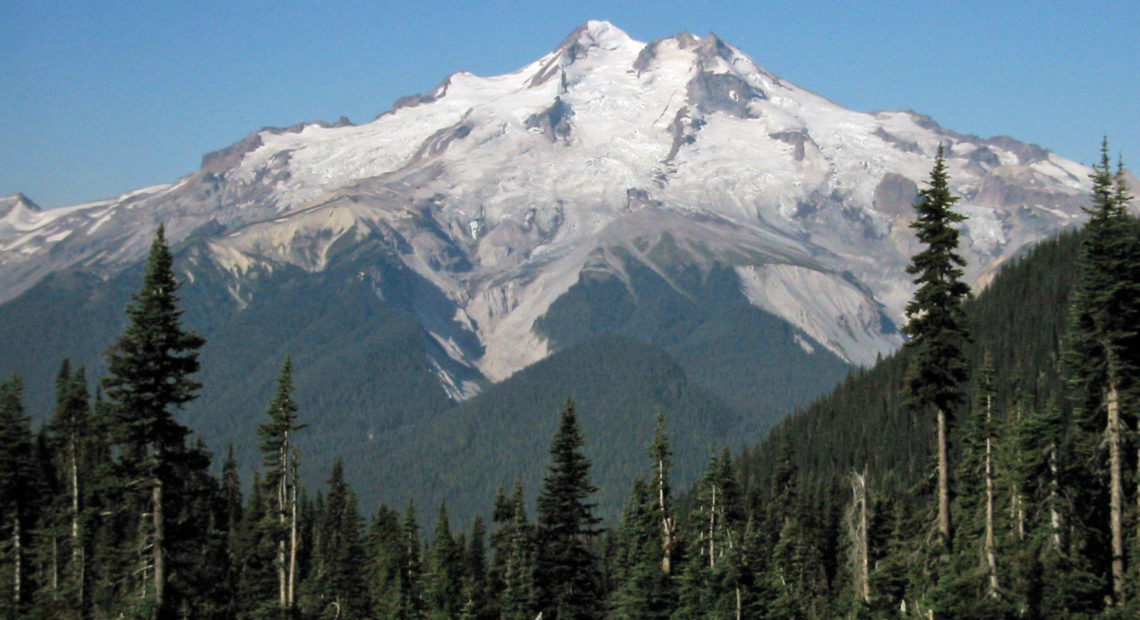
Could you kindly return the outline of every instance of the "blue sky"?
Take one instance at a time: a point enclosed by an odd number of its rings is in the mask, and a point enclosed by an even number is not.
[[[300,0],[196,2],[47,2],[24,0],[0,5],[0,196],[22,191],[44,208],[109,197],[134,188],[172,181],[197,169],[203,153],[226,147],[257,128],[347,117],[358,124],[376,117],[401,96],[429,90],[449,73],[463,69],[483,76],[509,72],[541,56],[586,19],[608,19],[636,39],[648,41],[685,30],[701,35],[714,32],[773,73],[855,110],[910,108],[929,115],[949,129],[986,136],[1006,134],[1080,161],[1093,161],[1104,133],[1128,164],[1140,161],[1140,2],[1087,2],[922,2],[642,1],[512,2],[305,2]]]

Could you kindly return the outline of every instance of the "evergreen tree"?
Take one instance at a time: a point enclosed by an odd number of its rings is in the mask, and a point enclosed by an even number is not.
[[[672,598],[672,590],[669,576],[662,571],[662,551],[657,508],[656,485],[647,486],[644,480],[636,478],[625,509],[621,528],[618,538],[618,553],[615,578],[616,587],[611,596],[611,617],[628,618],[669,618],[674,604]]]
[[[1106,139],[1102,144],[1101,160],[1091,176],[1093,186],[1090,206],[1085,209],[1089,216],[1079,258],[1080,278],[1072,299],[1066,361],[1079,408],[1080,430],[1083,434],[1080,449],[1095,464],[1094,471],[1104,476],[1103,490],[1093,492],[1107,495],[1109,569],[1111,577],[1111,593],[1115,604],[1123,603],[1126,571],[1124,515],[1126,464],[1125,441],[1135,418],[1136,375],[1140,367],[1140,263],[1140,245],[1134,223],[1125,206],[1129,198],[1122,173],[1111,173]],[[1104,444],[1097,439],[1099,433],[1104,433]]]
[[[92,468],[88,447],[90,442],[91,412],[84,368],[79,368],[72,374],[69,361],[64,359],[57,380],[57,396],[55,412],[46,427],[47,443],[58,479],[50,523],[46,524],[44,535],[51,537],[53,598],[60,603],[52,612],[59,617],[83,617],[88,613],[87,570],[87,520],[84,514],[87,508],[87,484]]]
[[[652,460],[653,473],[651,487],[657,498],[650,513],[660,525],[661,553],[661,570],[667,577],[672,574],[673,550],[678,541],[676,521],[672,513],[671,496],[671,488],[669,474],[672,464],[672,452],[663,412],[659,412],[653,440],[648,449],[648,454]]]
[[[399,598],[397,612],[394,617],[404,620],[412,620],[424,617],[425,607],[423,596],[423,583],[419,527],[413,502],[409,502],[402,525],[402,553],[400,559]]]
[[[494,594],[489,577],[486,556],[486,527],[482,516],[476,516],[473,523],[470,538],[463,554],[462,589],[462,616],[472,618],[498,618],[492,599]]]
[[[987,351],[978,370],[974,403],[960,433],[962,450],[955,477],[957,491],[953,508],[958,517],[955,527],[955,538],[960,543],[952,557],[952,569],[938,574],[939,582],[931,597],[936,613],[975,617],[995,617],[1004,614],[999,605],[1003,597],[998,561],[996,513],[997,491],[996,469],[998,429],[995,378],[991,355]]]
[[[29,420],[24,408],[22,382],[17,376],[0,384],[0,517],[4,543],[2,560],[3,572],[0,577],[3,592],[0,596],[0,614],[11,619],[22,617],[32,602],[33,587],[29,575],[30,548],[29,535],[38,517],[37,494],[37,469]]]
[[[364,548],[361,536],[361,524],[355,494],[344,479],[343,463],[338,459],[334,464],[328,483],[328,495],[323,508],[319,514],[319,533],[316,540],[314,563],[315,572],[310,581],[309,613],[321,615],[332,609],[334,616],[350,618],[360,617],[367,613],[368,601],[364,580]]]
[[[538,560],[536,578],[539,605],[544,618],[562,620],[578,618],[595,618],[601,616],[601,577],[597,559],[591,551],[590,544],[600,520],[593,515],[593,505],[586,500],[596,491],[589,479],[590,462],[582,452],[584,441],[578,424],[573,401],[569,399],[560,416],[560,423],[550,448],[552,461],[538,500]]]
[[[741,604],[743,594],[740,590],[742,525],[744,521],[744,508],[731,454],[726,447],[719,456],[710,459],[704,476],[696,488],[697,502],[686,530],[694,532],[696,550],[689,564],[700,563],[700,567],[690,567],[682,577],[680,596],[682,615],[702,614],[711,611],[719,615],[734,616]]]
[[[445,502],[441,505],[434,534],[428,548],[426,583],[425,595],[429,618],[444,619],[457,617],[461,608],[461,585],[462,581],[461,550],[451,531]]]
[[[220,517],[219,530],[224,533],[225,567],[225,584],[228,597],[221,604],[226,617],[236,617],[237,602],[236,593],[236,585],[241,572],[242,542],[242,529],[243,514],[241,480],[238,470],[238,464],[232,443],[228,445],[227,456],[222,468]]]
[[[382,503],[372,519],[365,545],[367,561],[365,568],[366,572],[366,588],[369,594],[371,617],[380,618],[393,618],[398,617],[400,587],[400,577],[404,547],[404,537],[399,513]]]
[[[239,564],[237,582],[234,587],[237,604],[236,617],[246,619],[275,620],[281,617],[283,611],[279,604],[276,565],[277,542],[273,537],[276,527],[271,516],[269,498],[259,474],[255,472],[250,494],[246,502],[238,530],[238,544],[231,549],[237,556]]]
[[[173,260],[160,225],[152,245],[141,288],[127,308],[128,325],[118,340],[106,353],[109,374],[102,381],[113,406],[115,442],[119,446],[124,471],[132,479],[128,485],[134,496],[132,504],[139,512],[139,531],[136,547],[139,551],[138,573],[152,576],[137,598],[142,614],[154,618],[170,617],[176,610],[167,602],[168,560],[167,520],[169,505],[167,488],[179,474],[180,462],[187,454],[184,441],[189,430],[174,419],[174,410],[194,399],[200,387],[190,376],[199,370],[198,351],[205,339],[182,328],[176,293],[179,287],[172,270]]]
[[[265,525],[275,542],[278,583],[278,605],[289,614],[295,605],[298,547],[298,460],[293,443],[294,434],[307,426],[297,423],[298,407],[293,399],[292,366],[291,358],[286,357],[280,372],[275,395],[267,411],[270,421],[259,425],[258,432],[265,467],[265,479],[270,507],[267,517],[271,521]]]
[[[968,370],[963,348],[969,339],[962,304],[970,295],[969,287],[961,280],[966,262],[957,252],[959,231],[955,226],[966,218],[952,209],[958,198],[951,195],[943,151],[940,144],[927,189],[920,190],[916,220],[911,224],[925,248],[913,256],[906,272],[915,276],[916,292],[906,308],[907,323],[903,330],[909,337],[907,345],[912,351],[905,387],[908,405],[918,411],[934,410],[936,417],[938,466],[938,504],[937,529],[942,539],[941,543],[948,552],[952,545],[948,423],[954,409],[962,399],[959,385],[967,378]]]
[[[493,520],[500,526],[491,539],[495,549],[492,567],[492,578],[498,594],[500,617],[509,620],[532,620],[537,605],[535,587],[536,557],[535,532],[527,517],[521,482],[516,482],[512,495],[508,499],[500,489],[494,505]]]

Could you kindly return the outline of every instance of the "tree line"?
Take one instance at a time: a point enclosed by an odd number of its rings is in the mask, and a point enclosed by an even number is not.
[[[501,487],[490,506],[490,523],[477,517],[467,532],[453,528],[443,503],[428,534],[415,504],[363,513],[338,461],[316,494],[302,487],[296,437],[306,429],[293,393],[291,360],[285,359],[258,435],[263,460],[252,481],[244,485],[231,449],[218,477],[211,473],[212,455],[174,415],[197,395],[201,337],[182,325],[171,254],[159,227],[140,289],[127,307],[127,327],[106,353],[108,371],[92,393],[84,369],[60,364],[54,416],[33,433],[18,376],[0,383],[0,610],[5,618],[549,618],[1133,617],[1140,609],[1140,444],[1136,443],[1140,314],[1140,225],[1130,214],[1122,166],[1111,171],[1106,144],[1096,167],[1062,334],[1043,331],[1034,341],[1056,341],[1055,355],[1000,356],[970,353],[997,347],[1001,333],[982,343],[971,338],[970,291],[960,280],[964,262],[956,252],[959,222],[941,149],[918,203],[914,227],[923,246],[908,270],[919,288],[907,310],[908,347],[867,373],[856,373],[830,397],[842,419],[826,420],[819,411],[797,414],[764,444],[735,454],[727,449],[709,460],[704,477],[691,489],[676,495],[670,485],[671,446],[664,412],[645,453],[646,475],[633,481],[619,525],[605,530],[594,512],[590,467],[573,400],[562,408],[541,490],[532,503],[519,485]],[[855,397],[872,376],[882,377],[871,392],[895,417],[880,429],[909,455],[859,454],[858,447],[805,460],[804,438],[873,414],[876,404]],[[1028,318],[1035,308],[1009,299]]]

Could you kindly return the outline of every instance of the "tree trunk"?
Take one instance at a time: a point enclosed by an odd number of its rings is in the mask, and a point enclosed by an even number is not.
[[[708,536],[709,542],[708,548],[709,556],[709,565],[710,569],[715,569],[715,537],[716,501],[717,497],[716,495],[717,487],[713,483],[710,511]]]
[[[288,503],[287,489],[288,485],[287,474],[287,468],[278,472],[278,482],[276,492],[276,507],[279,528],[275,535],[277,539],[277,548],[276,567],[278,576],[279,592],[279,603],[282,608],[287,607],[288,601],[287,546],[285,532],[289,529],[287,525]],[[280,457],[283,465],[287,463],[287,454]]]
[[[666,478],[665,463],[664,459],[658,459],[658,500],[662,521],[662,552],[661,571],[667,576],[671,574],[672,558],[672,549],[674,542],[675,522],[669,515],[666,500]]]
[[[80,498],[78,466],[78,439],[73,432],[69,438],[68,449],[70,462],[71,518],[71,561],[73,563],[76,594],[79,611],[86,608],[85,574],[85,554],[83,545],[80,535]]]
[[[288,584],[286,607],[291,610],[295,604],[295,588],[298,556],[299,536],[298,526],[299,520],[299,510],[297,498],[297,458],[294,454],[291,470],[292,482],[290,489],[290,510],[291,514],[290,525],[290,542]]]
[[[851,561],[854,575],[854,588],[856,597],[866,604],[870,602],[869,564],[868,517],[866,480],[865,473],[852,473],[851,482],[853,496],[852,503],[848,516],[849,535],[851,540]]]
[[[1052,532],[1051,541],[1055,551],[1059,554],[1063,551],[1064,542],[1063,533],[1064,523],[1062,514],[1058,507],[1060,499],[1059,494],[1060,483],[1058,447],[1054,441],[1049,448],[1049,467],[1050,473],[1049,490],[1050,512]]]
[[[1107,431],[1109,447],[1110,491],[1110,518],[1112,590],[1115,605],[1120,605],[1123,601],[1124,575],[1124,543],[1123,522],[1124,500],[1123,473],[1123,431],[1119,407],[1119,395],[1116,381],[1111,381],[1107,396]]]
[[[59,546],[58,537],[53,527],[50,538],[51,557],[49,571],[49,586],[52,600],[57,600],[59,588]]]
[[[164,483],[159,472],[155,471],[153,479],[152,501],[153,531],[154,607],[156,617],[162,617],[165,601],[165,530],[164,493]],[[163,462],[164,454],[161,446],[156,446],[155,455],[156,468]]]
[[[13,609],[19,612],[22,602],[22,554],[23,556],[21,527],[19,515],[20,511],[18,506],[13,510],[12,521],[13,574]]]
[[[950,496],[950,482],[947,421],[945,412],[940,408],[937,413],[938,457],[938,504],[937,527],[943,539],[944,549],[944,555],[949,555],[952,548],[951,531]]]
[[[992,425],[992,396],[986,396],[986,427],[985,460],[984,470],[985,476],[986,502],[984,537],[984,549],[987,567],[989,575],[988,583],[989,597],[996,599],[1000,597],[999,591],[1000,585],[997,569],[996,548],[994,526],[994,489],[995,483],[994,474]]]

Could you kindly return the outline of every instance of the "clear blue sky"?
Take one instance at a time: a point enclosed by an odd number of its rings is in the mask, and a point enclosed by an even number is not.
[[[1140,1],[928,2],[639,1],[509,2],[306,2],[301,0],[172,2],[0,1],[0,196],[22,191],[44,208],[109,197],[131,189],[174,180],[197,169],[203,153],[222,148],[264,126],[348,117],[357,124],[375,118],[401,96],[429,90],[445,76],[460,69],[487,76],[512,71],[554,48],[571,30],[588,19],[608,20],[645,42],[684,30],[700,35],[714,32],[773,73],[855,110],[910,108],[928,114],[949,129],[985,136],[1007,134],[1085,163],[1094,160],[1103,133],[1134,171],[1140,161]]]

